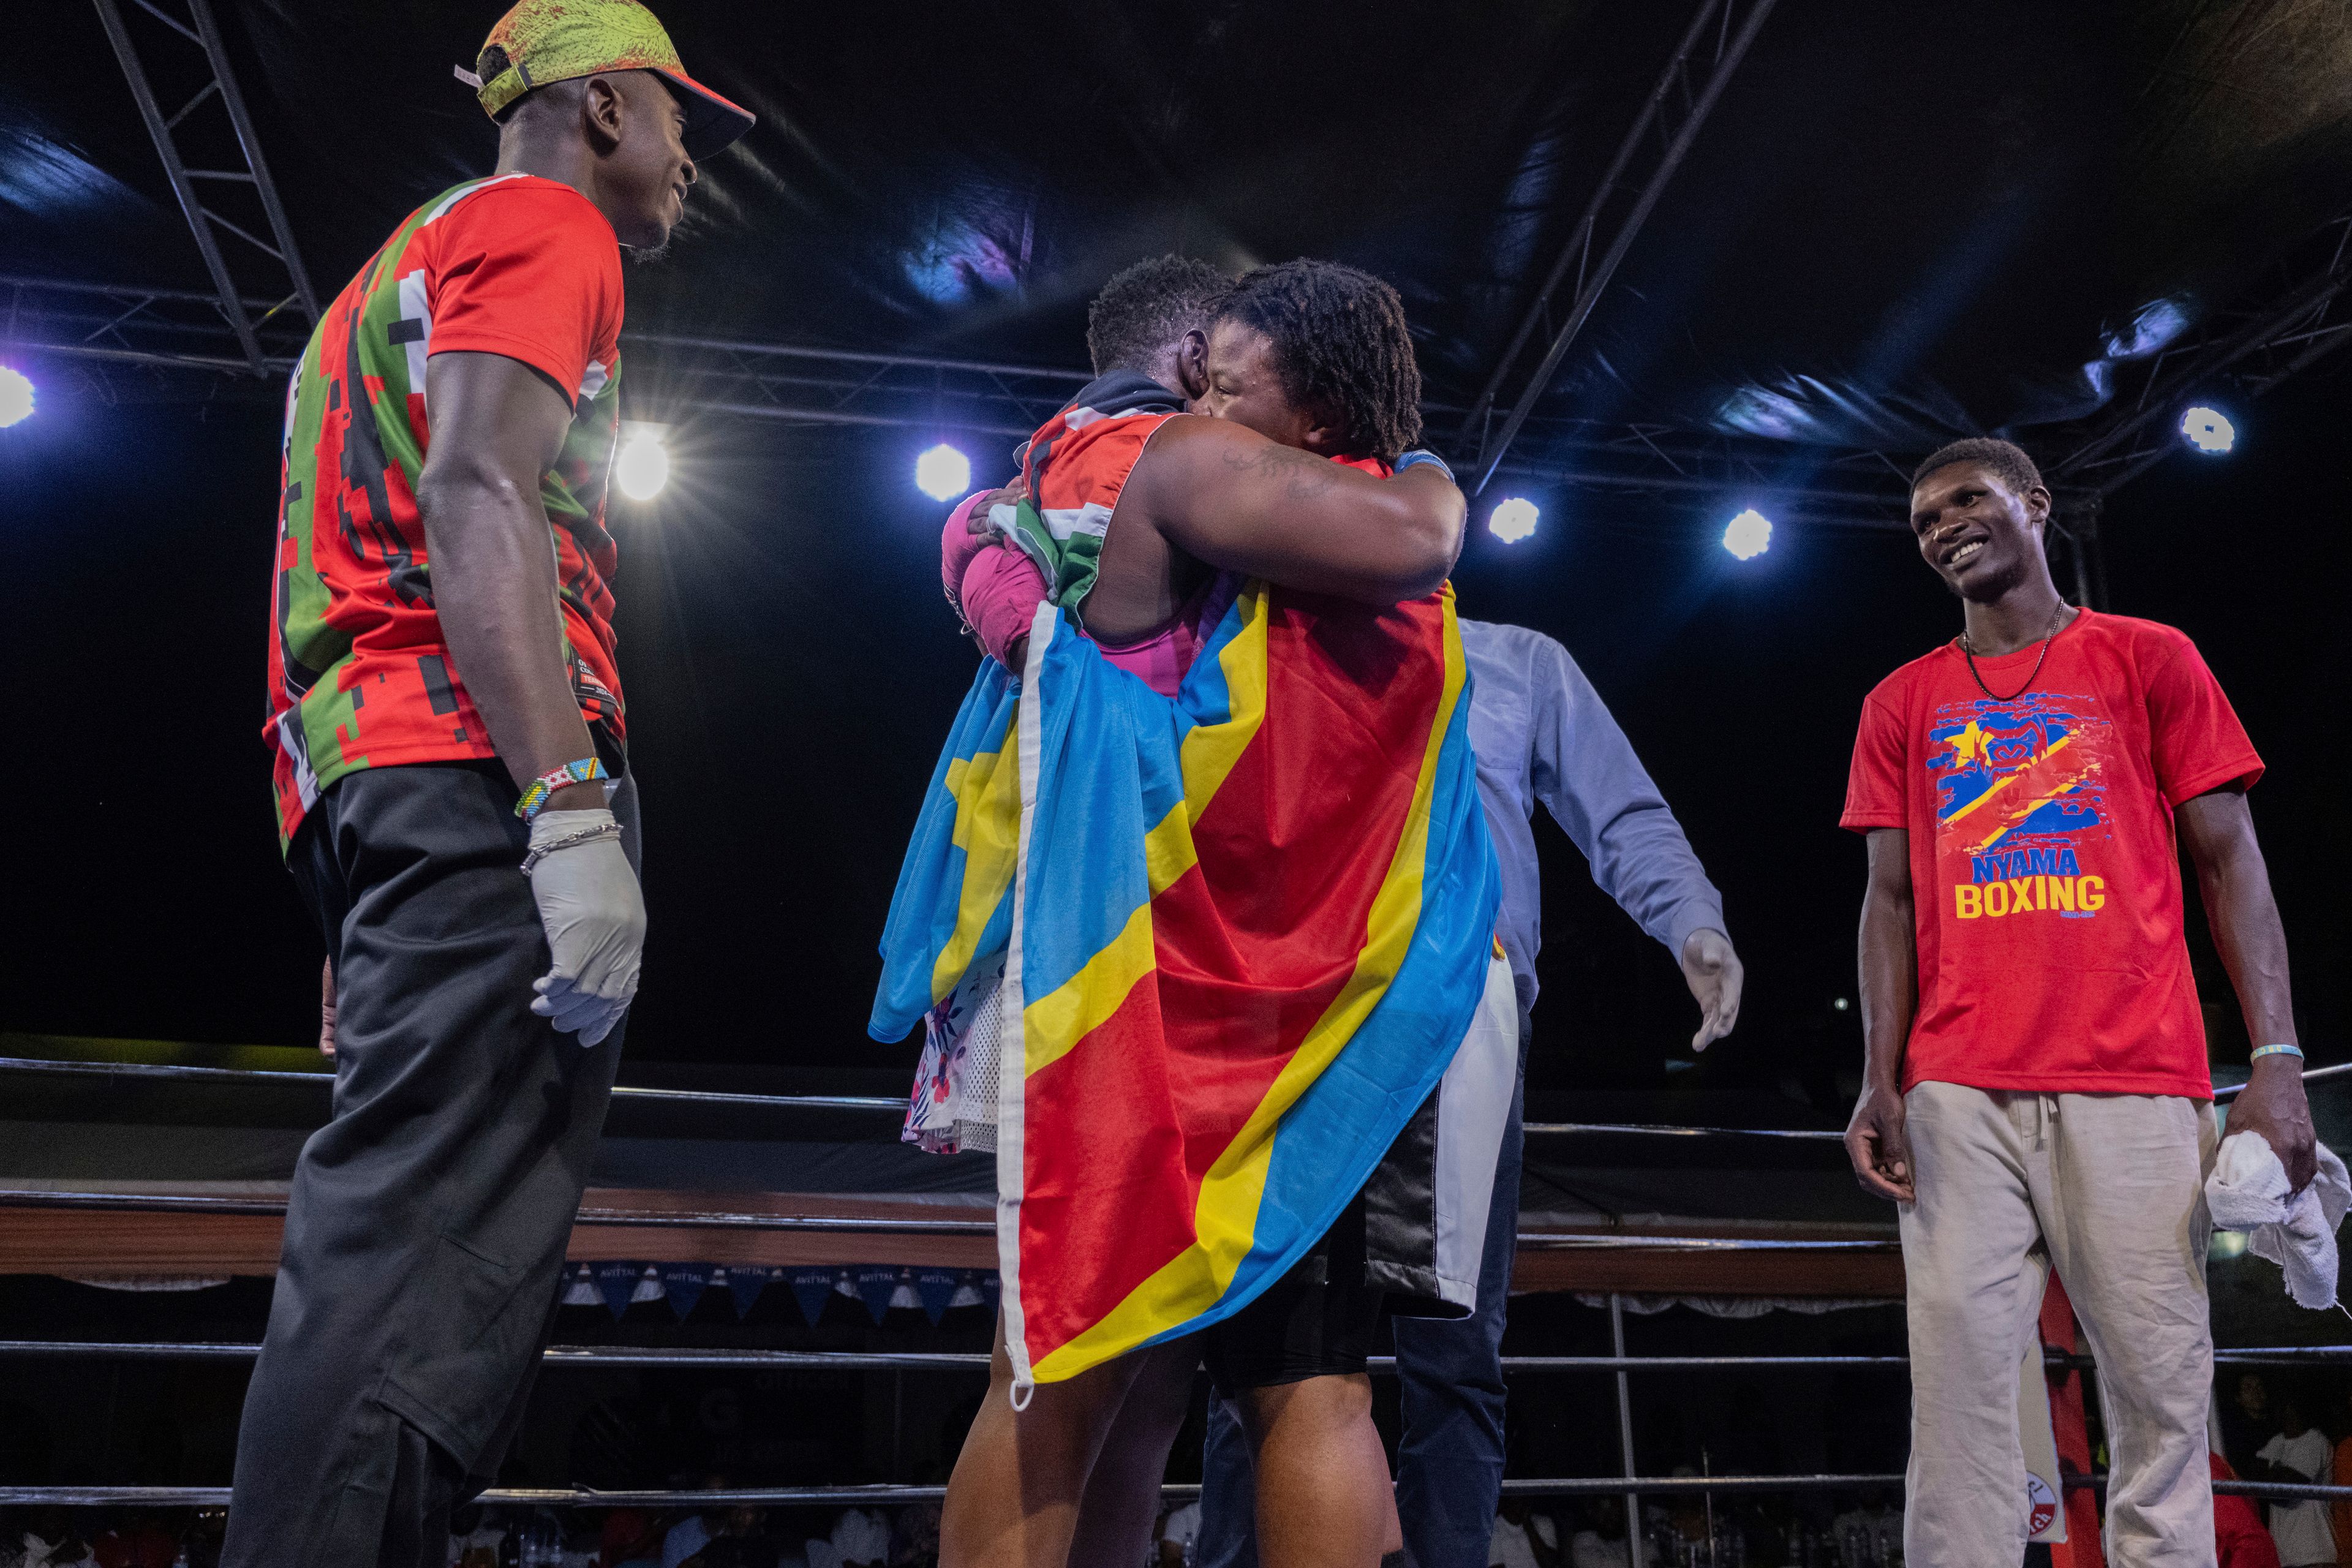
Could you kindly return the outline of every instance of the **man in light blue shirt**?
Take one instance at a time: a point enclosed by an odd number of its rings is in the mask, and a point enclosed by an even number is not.
[[[1677,822],[1596,691],[1559,642],[1529,629],[1463,619],[1459,625],[1474,685],[1470,725],[1484,808],[1502,872],[1500,935],[1514,973],[1519,1005],[1522,1089],[1540,937],[1540,880],[1531,818],[1539,801],[1586,857],[1597,884],[1676,957],[1704,1016],[1692,1045],[1700,1050],[1736,1024],[1744,973],[1726,932],[1720,900]],[[1398,1501],[1409,1560],[1417,1568],[1486,1568],[1503,1470],[1505,1393],[1499,1354],[1517,1228],[1522,1147],[1520,1091],[1516,1089],[1496,1177],[1475,1314],[1460,1321],[1394,1320],[1405,1428],[1399,1454]],[[1256,1568],[1248,1445],[1228,1406],[1212,1400],[1196,1562],[1200,1568]]]

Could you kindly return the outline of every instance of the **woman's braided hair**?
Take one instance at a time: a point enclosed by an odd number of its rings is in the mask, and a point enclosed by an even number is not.
[[[1270,341],[1286,395],[1340,429],[1345,456],[1376,458],[1390,464],[1419,441],[1421,380],[1401,298],[1390,284],[1363,271],[1337,263],[1301,259],[1252,269],[1234,285],[1218,315],[1264,333]]]

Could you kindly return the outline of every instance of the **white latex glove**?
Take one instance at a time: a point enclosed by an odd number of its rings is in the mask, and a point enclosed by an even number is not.
[[[646,916],[638,880],[615,835],[550,852],[532,868],[529,877],[554,962],[548,974],[534,982],[533,1013],[550,1018],[558,1030],[577,1034],[583,1048],[599,1045],[624,1016],[637,988]],[[543,811],[532,821],[530,842],[534,850],[588,829],[616,825],[610,810]]]

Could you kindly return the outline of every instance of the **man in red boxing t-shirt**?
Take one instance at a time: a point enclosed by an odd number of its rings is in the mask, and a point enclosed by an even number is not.
[[[2299,1188],[2315,1169],[2289,994],[2285,942],[2244,796],[2263,766],[2189,638],[2168,626],[2068,606],[2053,585],[2042,547],[2051,498],[2030,458],[2009,442],[1968,439],[1939,449],[1914,475],[1911,517],[1922,555],[1964,604],[1964,636],[1887,677],[1865,701],[1842,825],[1868,835],[1869,874],[1859,943],[1867,1069],[1846,1142],[1862,1184],[1900,1205],[1914,1392],[1905,1559],[1916,1568],[2015,1568],[2026,1539],[2026,1494],[2014,1400],[2015,1369],[2034,1329],[2047,1269],[2061,1273],[2098,1360],[2111,1452],[2106,1550],[2120,1566],[2210,1563],[2214,1541],[2205,1423],[2211,1377],[2202,1184],[2216,1142],[2204,1029],[2185,945],[2177,841],[2188,845],[2212,932],[2258,1051],[2231,1127],[2265,1136]]]

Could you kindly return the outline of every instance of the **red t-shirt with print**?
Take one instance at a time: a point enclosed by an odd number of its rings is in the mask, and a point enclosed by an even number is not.
[[[1981,688],[1956,642],[1899,668],[1870,693],[1861,720],[1842,826],[1907,829],[1916,913],[1919,1000],[1904,1059],[1902,1089],[1927,1079],[1995,1089],[2210,1096],[2202,1018],[2183,937],[2183,900],[2172,814],[2182,801],[2227,784],[2252,785],[2263,767],[2221,688],[2185,634],[2154,622],[2084,611],[2051,642],[2038,678],[2032,675],[2042,645],[1976,663]]]

